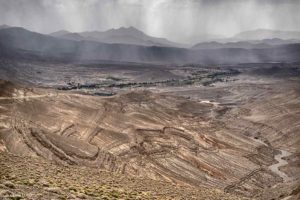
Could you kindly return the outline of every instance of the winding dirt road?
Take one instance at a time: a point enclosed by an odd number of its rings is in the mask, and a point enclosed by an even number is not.
[[[51,94],[39,95],[34,95],[24,96],[8,97],[0,97],[0,100],[9,100],[16,99],[14,100],[21,99],[25,99],[38,98],[49,97],[58,96],[55,94],[49,93]]]
[[[283,178],[283,181],[286,182],[290,180],[292,179],[278,168],[280,168],[280,167],[288,164],[289,163],[285,160],[283,158],[288,156],[292,154],[284,150],[279,150],[282,152],[279,154],[275,155],[274,159],[278,161],[279,162],[275,164],[270,166],[269,167],[270,170],[278,175],[282,178]]]

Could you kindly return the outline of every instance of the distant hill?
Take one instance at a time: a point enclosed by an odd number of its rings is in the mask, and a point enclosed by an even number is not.
[[[250,40],[233,42],[223,41],[224,42],[216,41],[215,41],[199,43],[193,46],[192,49],[215,49],[230,48],[234,48],[253,49],[260,49],[271,48],[278,45],[282,45],[300,43],[300,39],[285,39],[287,40],[276,38],[271,38],[273,39],[254,40]]]
[[[290,39],[300,39],[300,32],[296,31],[281,31],[277,30],[261,29],[256,29],[258,30],[253,30],[242,32],[234,36],[233,38],[240,41],[243,40],[259,40],[268,39],[277,38],[285,40]]]
[[[122,27],[118,29],[111,29],[103,32],[97,31],[91,31],[85,32],[73,33],[66,31],[60,31],[49,34],[52,36],[66,39],[79,40],[77,41],[84,40],[95,41],[105,43],[127,44],[147,46],[164,46],[177,47],[182,46],[182,45],[168,40],[163,38],[159,38],[153,37],[147,35],[141,31],[133,27],[130,27],[126,28]]]
[[[11,27],[5,24],[1,25],[0,24],[0,29],[4,29],[9,28]]]
[[[124,44],[110,44],[93,41],[80,41],[58,38],[29,31],[23,28],[7,28],[0,30],[0,57],[18,59],[16,58],[29,59],[54,60],[58,59],[70,62],[85,61],[83,62],[98,61],[108,61],[131,62],[150,63],[175,64],[197,63],[208,64],[212,63],[216,64],[220,64],[269,62],[293,62],[300,61],[300,44],[275,45],[270,48],[254,49],[232,48],[208,49],[190,49],[167,47],[134,45]]]
[[[287,40],[276,38],[271,38],[273,39],[268,39],[258,40],[250,41],[248,42],[255,43],[263,43],[271,45],[280,45],[287,44],[300,43],[300,38],[298,39],[285,39]]]
[[[230,48],[235,48],[252,49],[260,49],[273,47],[271,45],[263,43],[253,43],[246,41],[241,41],[239,42],[230,42],[226,43],[214,42],[206,42],[197,44],[191,48],[194,49],[213,49]]]

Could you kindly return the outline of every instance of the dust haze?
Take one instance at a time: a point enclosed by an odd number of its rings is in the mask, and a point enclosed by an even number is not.
[[[209,0],[131,0],[127,1],[123,0],[53,0],[0,0],[0,24],[6,24],[16,26],[22,26],[31,30],[44,33],[48,33],[63,29],[76,32],[91,30],[105,30],[114,28],[134,26],[147,34],[158,37],[163,37],[177,42],[186,43],[195,43],[208,39],[212,39],[222,37],[230,37],[240,32],[249,30],[258,29],[300,30],[300,19],[299,15],[300,5],[300,1],[294,0],[283,1],[277,0],[248,0],[244,1],[232,0],[223,1],[219,0],[207,1]]]

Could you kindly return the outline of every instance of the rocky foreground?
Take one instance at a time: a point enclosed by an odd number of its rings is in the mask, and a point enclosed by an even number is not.
[[[223,193],[219,190],[189,187],[187,186],[177,186],[171,183],[162,181],[156,181],[149,179],[141,179],[91,168],[75,166],[65,166],[55,164],[40,158],[22,157],[2,152],[0,155],[0,199],[80,199],[170,199],[226,199],[230,200],[245,199],[232,195]]]

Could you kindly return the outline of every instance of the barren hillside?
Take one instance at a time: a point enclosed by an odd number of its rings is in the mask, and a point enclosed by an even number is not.
[[[6,82],[1,82],[0,110],[1,114],[1,149],[17,155],[41,158],[63,165],[80,166],[103,169],[114,173],[160,181],[165,181],[186,187],[199,188],[215,188],[243,196],[265,199],[288,197],[295,198],[299,193],[296,188],[299,177],[299,110],[299,83],[297,79],[286,81],[280,78],[268,78],[263,74],[259,81],[253,81],[250,75],[256,71],[238,75],[237,80],[226,83],[217,83],[212,87],[186,87],[182,90],[164,86],[159,92],[151,92],[152,89],[136,89],[132,91],[121,91],[116,95],[109,97],[101,97],[51,89],[33,88],[29,89]],[[281,156],[288,161],[279,168],[274,166],[280,159],[281,151],[287,151],[290,156]]]

